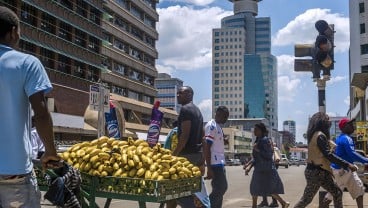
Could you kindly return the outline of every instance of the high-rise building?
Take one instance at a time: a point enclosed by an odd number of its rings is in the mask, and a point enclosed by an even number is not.
[[[367,90],[368,76],[368,7],[368,0],[350,0],[349,3],[350,39],[349,62],[349,72],[350,89],[350,108],[348,112],[348,117],[352,118],[356,118],[357,121],[366,121],[368,117],[368,108],[367,104],[368,100],[368,96],[366,94]],[[355,146],[362,147],[363,151],[367,151],[367,141],[357,141]]]
[[[181,105],[177,103],[177,90],[181,87],[183,86],[183,81],[177,78],[172,78],[169,74],[163,73],[159,73],[158,76],[155,81],[155,87],[158,91],[157,100],[161,101],[161,107],[167,108],[177,111],[175,112],[179,112],[180,110]]]
[[[156,45],[158,34],[156,27],[158,16],[156,9],[157,0],[52,0],[48,1],[42,0],[1,0],[0,5],[12,9],[20,18],[21,39],[19,43],[19,50],[32,54],[39,58],[45,67],[54,88],[47,96],[49,109],[54,117],[54,126],[57,137],[79,138],[74,134],[89,132],[84,129],[83,117],[89,103],[89,96],[90,86],[102,82],[112,93],[111,98],[122,103],[124,114],[125,127],[131,131],[146,131],[150,119],[152,105],[157,94],[157,90],[154,86],[154,81],[158,74],[154,64],[158,56]],[[167,133],[172,122],[178,116],[175,111],[165,109],[162,131]]]
[[[284,121],[283,124],[283,131],[287,131],[291,133],[295,139],[296,133],[296,125],[295,121],[291,120],[286,120],[288,121]]]
[[[216,109],[219,105],[224,105],[228,107],[230,111],[230,119],[257,118],[266,118],[270,124],[270,128],[274,129],[278,129],[277,102],[277,73],[276,68],[277,64],[276,59],[271,53],[271,27],[270,18],[266,17],[256,18],[258,11],[258,4],[259,0],[230,0],[234,5],[234,15],[226,17],[221,20],[221,28],[213,29],[212,57],[212,96],[213,102],[212,109]]]

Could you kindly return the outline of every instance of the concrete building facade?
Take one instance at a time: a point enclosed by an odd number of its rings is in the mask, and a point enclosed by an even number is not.
[[[54,119],[62,119],[66,120],[72,116],[77,116],[78,122],[69,123],[78,123],[82,120],[89,103],[89,95],[90,85],[102,83],[110,90],[111,98],[124,103],[124,119],[127,125],[139,124],[142,131],[147,131],[152,105],[157,94],[157,90],[154,86],[154,81],[157,76],[157,71],[155,67],[155,61],[158,56],[156,45],[158,34],[156,27],[158,16],[156,9],[157,0],[57,0],[50,1],[38,0],[1,0],[0,4],[13,10],[20,18],[21,39],[19,43],[20,50],[38,57],[45,67],[54,88],[52,92],[47,95],[49,110],[55,115]],[[62,134],[73,132],[74,138],[81,138],[79,134],[87,133],[91,136],[91,129],[85,130],[82,124],[71,126],[60,126],[64,128],[55,127],[58,138],[63,138]],[[164,114],[163,128],[171,128],[172,120],[176,119],[177,115],[175,111],[169,110]],[[54,124],[62,124],[66,122],[55,120]],[[70,130],[72,128],[80,129],[78,131]]]

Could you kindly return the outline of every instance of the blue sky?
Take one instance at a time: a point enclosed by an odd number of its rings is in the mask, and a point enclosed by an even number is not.
[[[348,70],[349,28],[349,9],[348,1],[324,0],[264,0],[258,3],[259,10],[258,17],[271,17],[272,43],[272,54],[276,56],[278,61],[278,104],[279,130],[282,130],[282,122],[286,120],[295,120],[297,129],[297,141],[303,141],[302,135],[306,130],[308,122],[308,117],[318,111],[317,88],[311,78],[312,74],[308,72],[294,72],[294,45],[300,43],[313,43],[317,33],[314,27],[314,23],[321,18],[335,25],[335,69],[331,72],[332,78],[327,82],[326,93],[326,105],[327,113],[331,116],[345,116],[349,108],[349,79]],[[212,28],[219,28],[221,19],[226,16],[233,15],[233,4],[226,0],[160,0],[158,7],[160,18],[157,28],[159,33],[159,39],[157,45],[159,56],[157,63],[158,71],[167,73],[184,81],[184,85],[190,85],[195,90],[194,103],[199,106],[206,121],[211,118],[211,70],[212,50],[211,46],[212,38]]]

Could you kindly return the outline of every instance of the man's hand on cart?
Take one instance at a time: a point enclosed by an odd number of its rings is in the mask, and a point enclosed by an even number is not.
[[[50,153],[46,151],[45,152],[41,157],[40,159],[42,164],[43,169],[53,168],[57,168],[61,166],[59,165],[63,163],[60,162],[61,158],[57,155],[56,151],[55,153]]]

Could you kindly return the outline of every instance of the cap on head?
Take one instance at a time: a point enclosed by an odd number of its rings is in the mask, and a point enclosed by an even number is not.
[[[351,119],[351,120],[347,118],[342,118],[339,122],[338,127],[339,125],[340,130],[342,130],[346,125],[347,124],[355,121],[355,119]]]

